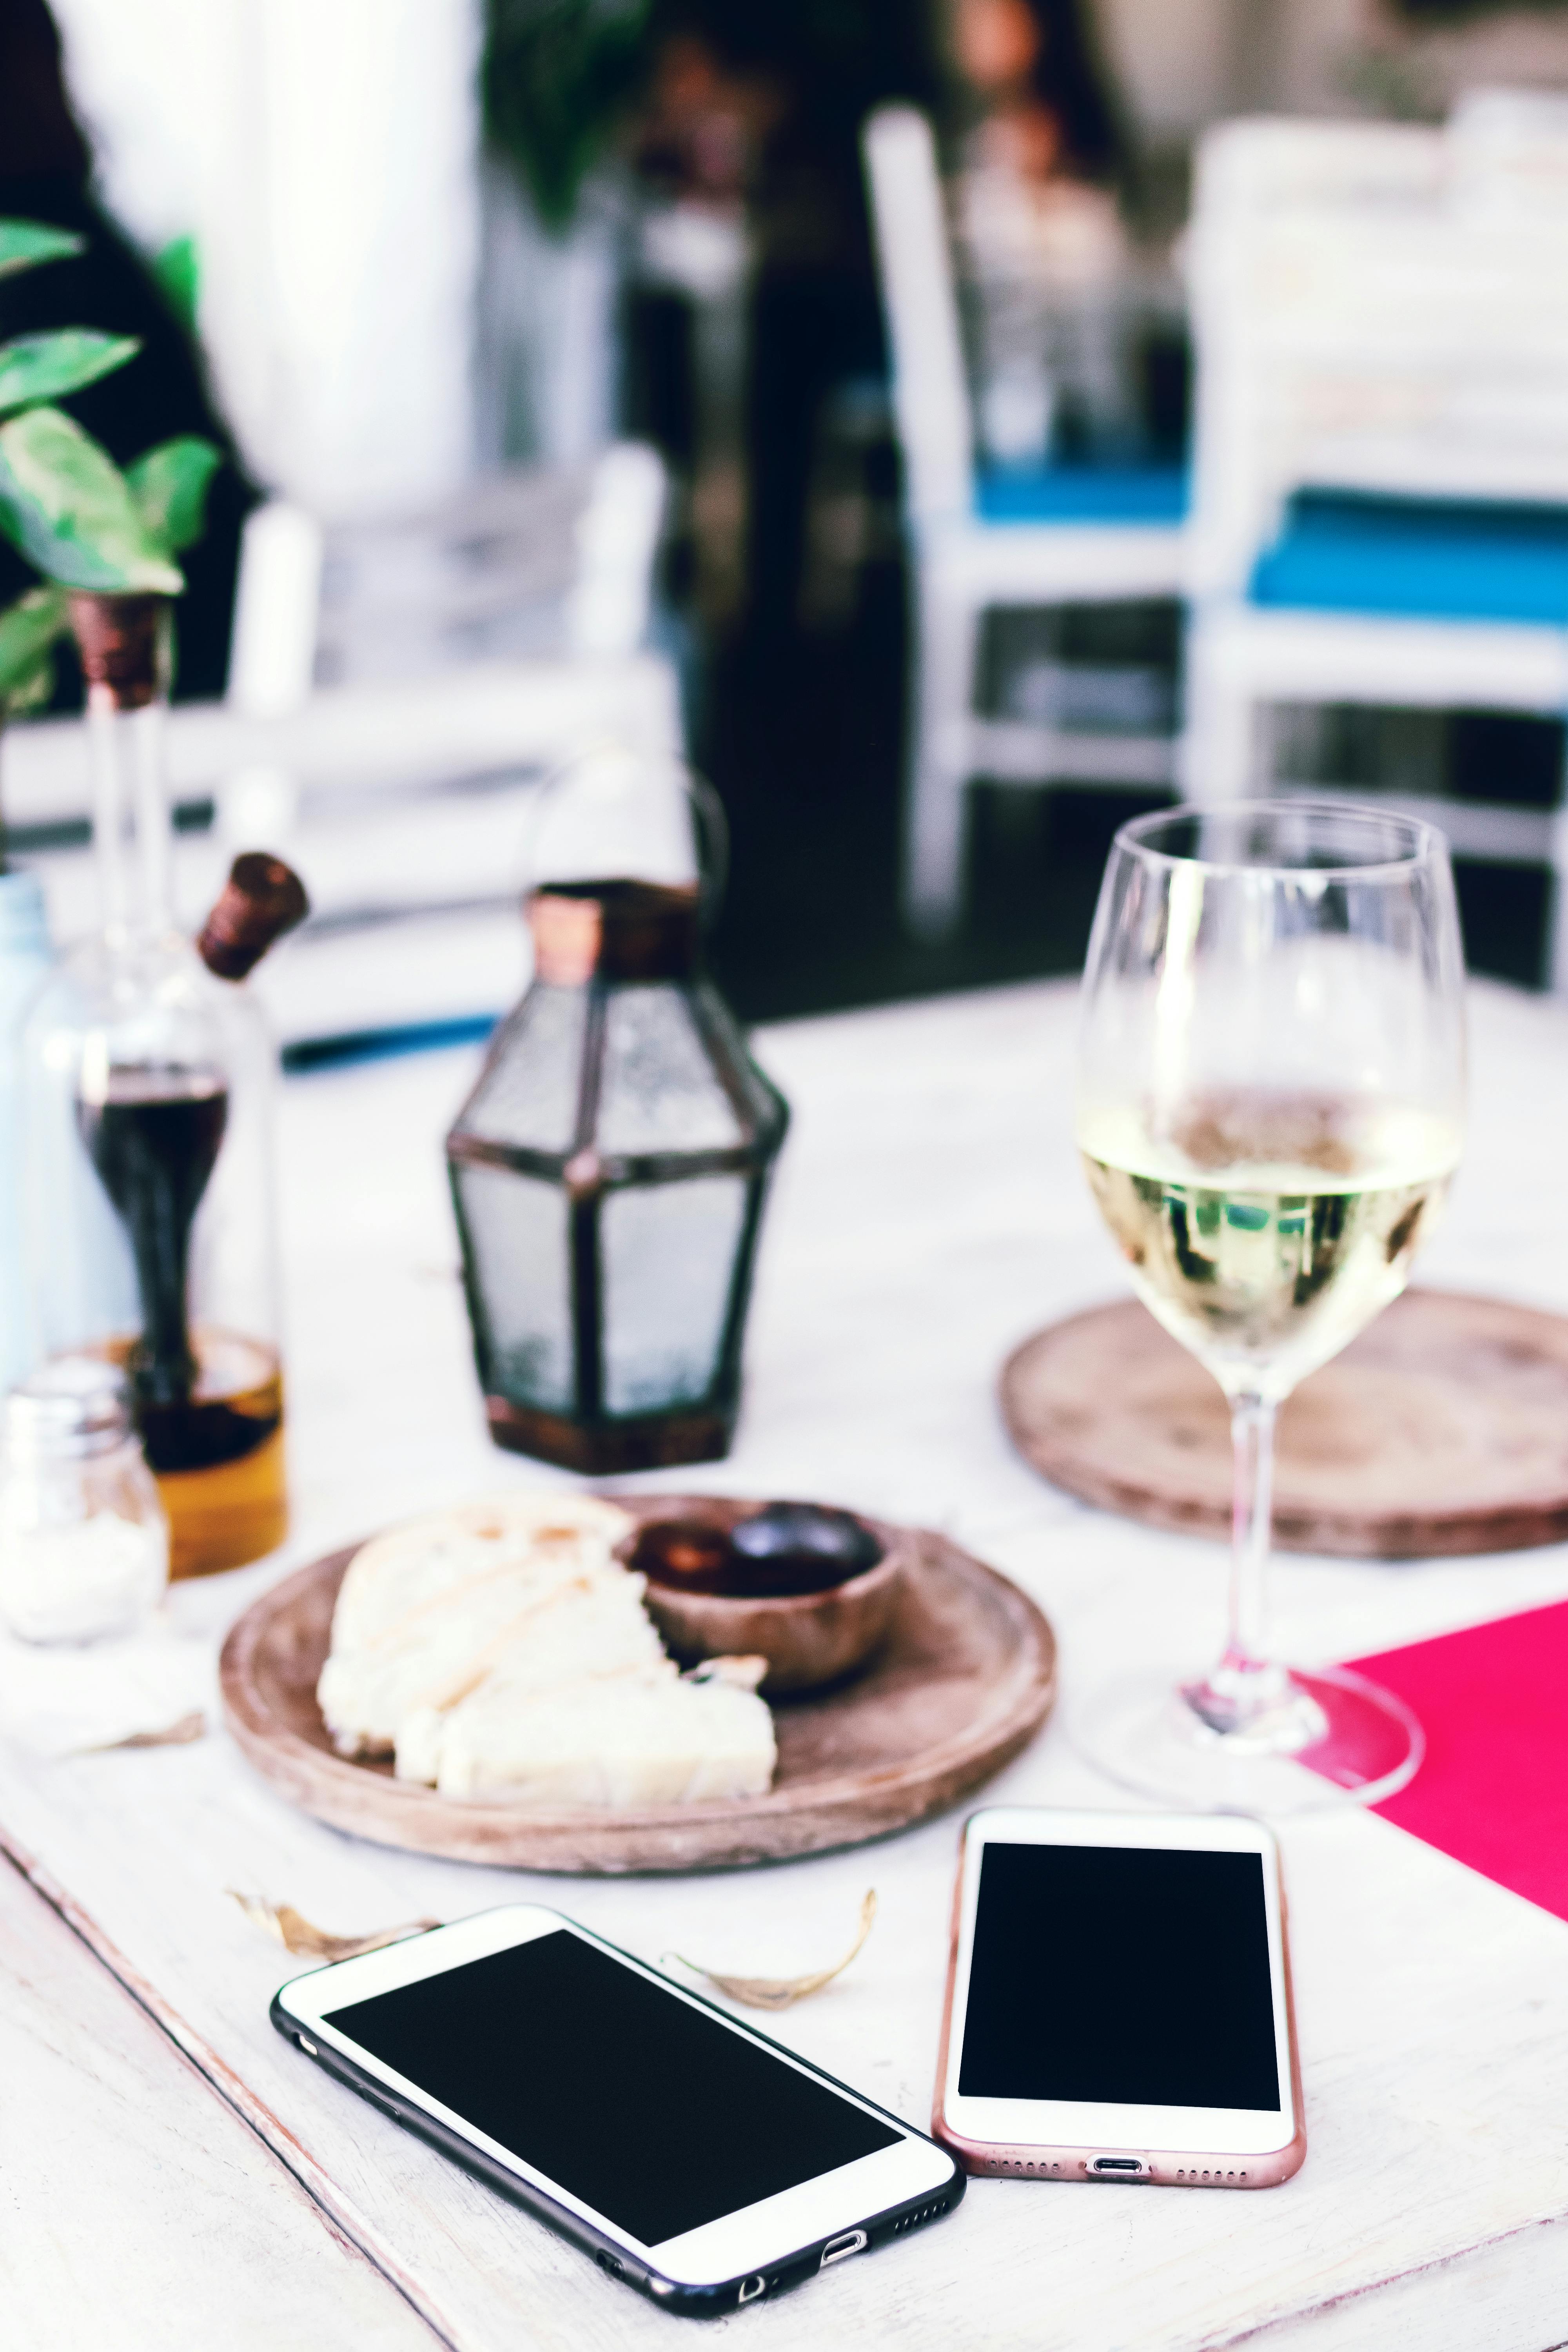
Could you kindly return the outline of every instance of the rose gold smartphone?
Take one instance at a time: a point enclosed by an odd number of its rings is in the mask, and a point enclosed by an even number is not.
[[[933,2118],[933,2133],[973,2173],[1247,2189],[1279,2184],[1300,2168],[1307,2147],[1291,1997],[1284,1899],[1275,1840],[1259,1822],[1242,1818],[994,1809],[977,1813],[964,1827]]]

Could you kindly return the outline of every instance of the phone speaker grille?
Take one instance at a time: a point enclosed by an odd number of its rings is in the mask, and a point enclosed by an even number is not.
[[[914,2212],[900,2217],[893,2225],[892,2234],[898,2234],[930,2220],[940,2217],[949,2210],[949,2200],[940,2200]]]

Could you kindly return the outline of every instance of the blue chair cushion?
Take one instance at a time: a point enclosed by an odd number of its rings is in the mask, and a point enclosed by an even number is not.
[[[1249,589],[1254,603],[1273,606],[1568,625],[1568,507],[1417,499],[1310,489],[1292,498],[1280,535],[1257,562]]]
[[[1061,465],[1037,469],[1001,468],[982,472],[976,482],[975,505],[979,519],[990,524],[1175,525],[1185,520],[1189,499],[1189,478],[1184,467]]]

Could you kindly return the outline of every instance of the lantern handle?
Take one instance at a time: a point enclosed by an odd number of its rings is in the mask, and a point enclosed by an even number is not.
[[[718,792],[699,771],[682,761],[688,792],[699,825],[698,861],[699,921],[704,930],[710,926],[721,905],[729,877],[730,857],[730,831],[725,810]]]
[[[650,752],[610,734],[579,744],[553,768],[535,793],[525,827],[521,868],[527,895],[545,886],[552,861],[540,856],[542,840],[576,778],[602,760],[626,766],[646,778],[660,772],[668,782],[677,782],[689,814],[699,920],[704,929],[710,926],[721,903],[729,873],[730,832],[722,802],[712,785],[677,751]],[[573,876],[586,881],[593,874],[615,872],[613,861],[607,866],[593,863]]]

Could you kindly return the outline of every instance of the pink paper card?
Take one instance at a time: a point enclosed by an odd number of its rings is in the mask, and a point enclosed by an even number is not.
[[[1347,1664],[1405,1700],[1425,1727],[1427,1753],[1410,1786],[1374,1809],[1384,1818],[1561,1918],[1568,1919],[1568,1601],[1522,1612]]]

